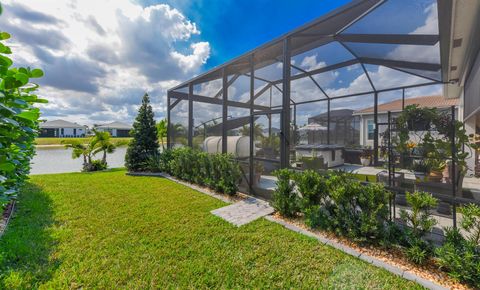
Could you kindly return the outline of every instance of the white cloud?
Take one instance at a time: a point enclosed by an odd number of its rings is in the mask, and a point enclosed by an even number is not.
[[[199,40],[200,30],[178,10],[164,4],[143,7],[127,0],[70,0],[66,1],[48,0],[8,0],[3,2],[4,13],[0,18],[1,29],[12,33],[12,40],[8,42],[12,46],[14,62],[18,65],[39,67],[45,70],[45,77],[39,80],[41,87],[39,94],[51,102],[43,107],[45,119],[62,118],[89,124],[116,120],[125,121],[132,121],[144,91],[149,91],[157,118],[165,115],[165,97],[167,89],[199,72],[202,66],[210,56],[210,46],[208,42]]]

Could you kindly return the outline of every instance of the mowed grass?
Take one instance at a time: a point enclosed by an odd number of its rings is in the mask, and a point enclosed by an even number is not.
[[[0,289],[29,288],[55,289],[60,288],[123,288],[134,289],[157,288],[283,288],[394,289],[419,288],[419,286],[320,243],[314,239],[297,234],[269,221],[262,219],[238,228],[211,214],[211,210],[222,207],[225,203],[163,178],[126,176],[124,171],[116,170],[111,172],[62,174],[32,176],[31,182],[20,195],[16,214],[5,234],[0,240]]]
[[[35,140],[35,144],[38,145],[63,145],[62,141],[63,142],[66,142],[77,141],[83,144],[87,144],[90,141],[91,137],[83,137],[65,138],[43,137],[37,137]],[[126,144],[133,138],[129,137],[112,137],[111,141],[114,143],[119,143]]]

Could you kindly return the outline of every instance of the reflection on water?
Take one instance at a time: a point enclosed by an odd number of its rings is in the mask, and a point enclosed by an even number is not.
[[[53,148],[37,148],[36,153],[32,161],[31,174],[63,173],[66,172],[79,172],[82,168],[83,158],[72,159],[71,154],[71,149],[65,149],[62,147],[55,147]],[[107,160],[109,168],[124,167],[124,160],[127,147],[120,147],[113,153],[107,155]],[[95,159],[100,159],[102,155],[98,154]]]

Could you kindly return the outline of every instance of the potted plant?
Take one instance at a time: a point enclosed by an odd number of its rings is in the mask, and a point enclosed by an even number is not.
[[[431,127],[432,121],[436,116],[436,108],[421,108],[416,105],[410,105],[405,107],[403,111],[397,119],[397,124],[403,127],[404,125],[410,131],[428,131]]]
[[[420,180],[424,180],[426,176],[427,172],[429,172],[430,171],[428,166],[425,161],[425,160],[421,159],[423,160],[414,160],[413,162],[412,169],[414,172],[415,177]]]
[[[365,148],[360,154],[360,161],[362,166],[370,166],[373,153],[371,149],[367,148]]]
[[[435,151],[427,153],[427,158],[425,159],[425,163],[428,168],[429,168],[429,172],[428,179],[433,182],[440,182],[443,178],[443,172],[446,166],[446,161],[441,154],[438,154],[438,151]]]

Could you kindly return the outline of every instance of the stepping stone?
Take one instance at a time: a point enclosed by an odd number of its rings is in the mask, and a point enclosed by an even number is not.
[[[273,213],[274,209],[270,206],[268,202],[251,197],[241,201],[218,209],[212,210],[211,213],[237,226],[241,226],[249,223],[257,219],[262,217]]]

